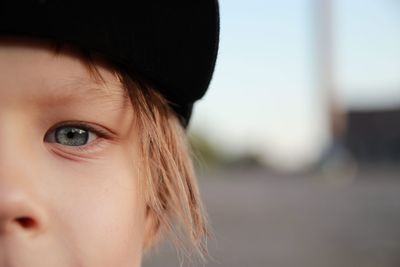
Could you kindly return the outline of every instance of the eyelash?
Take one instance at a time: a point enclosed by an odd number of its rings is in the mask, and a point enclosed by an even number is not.
[[[75,150],[79,152],[88,153],[90,153],[97,149],[101,148],[104,144],[103,143],[104,139],[109,139],[110,137],[108,133],[104,130],[92,126],[85,122],[80,121],[76,121],[74,122],[64,122],[56,125],[49,130],[45,137],[45,140],[48,135],[52,134],[54,135],[57,129],[59,129],[65,127],[77,128],[85,131],[94,133],[95,134],[97,138],[93,141],[85,145],[77,146],[70,146],[64,145],[57,143],[58,144],[64,147],[68,147],[68,150]],[[51,143],[55,143],[57,142],[49,142]]]

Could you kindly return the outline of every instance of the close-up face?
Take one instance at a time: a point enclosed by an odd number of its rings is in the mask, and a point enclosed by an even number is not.
[[[55,266],[64,267],[140,266],[145,228],[145,206],[138,189],[138,162],[134,139],[135,131],[132,107],[117,78],[108,69],[99,67],[104,83],[95,80],[84,63],[69,53],[57,54],[47,46],[1,39],[0,44],[0,267]]]

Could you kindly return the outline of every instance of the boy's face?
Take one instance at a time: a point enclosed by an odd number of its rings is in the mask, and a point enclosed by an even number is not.
[[[137,150],[135,145],[132,108],[116,78],[105,68],[99,69],[108,86],[105,90],[103,83],[95,82],[83,63],[69,54],[56,55],[52,50],[40,45],[0,40],[0,267],[25,267],[29,266],[52,267],[85,267],[140,266],[145,227],[145,206],[139,195],[137,181]],[[82,123],[93,128],[100,134],[86,128]]]

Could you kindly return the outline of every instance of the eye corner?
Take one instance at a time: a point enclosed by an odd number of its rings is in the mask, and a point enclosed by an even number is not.
[[[54,136],[52,136],[52,134],[54,131],[54,129],[50,128],[52,129],[50,129],[45,133],[43,137],[43,141],[46,143],[54,143],[55,139],[54,140]]]

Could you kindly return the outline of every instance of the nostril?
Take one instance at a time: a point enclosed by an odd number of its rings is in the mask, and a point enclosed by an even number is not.
[[[28,229],[33,228],[37,225],[36,224],[35,220],[29,217],[19,217],[15,219],[16,222],[24,228]]]

